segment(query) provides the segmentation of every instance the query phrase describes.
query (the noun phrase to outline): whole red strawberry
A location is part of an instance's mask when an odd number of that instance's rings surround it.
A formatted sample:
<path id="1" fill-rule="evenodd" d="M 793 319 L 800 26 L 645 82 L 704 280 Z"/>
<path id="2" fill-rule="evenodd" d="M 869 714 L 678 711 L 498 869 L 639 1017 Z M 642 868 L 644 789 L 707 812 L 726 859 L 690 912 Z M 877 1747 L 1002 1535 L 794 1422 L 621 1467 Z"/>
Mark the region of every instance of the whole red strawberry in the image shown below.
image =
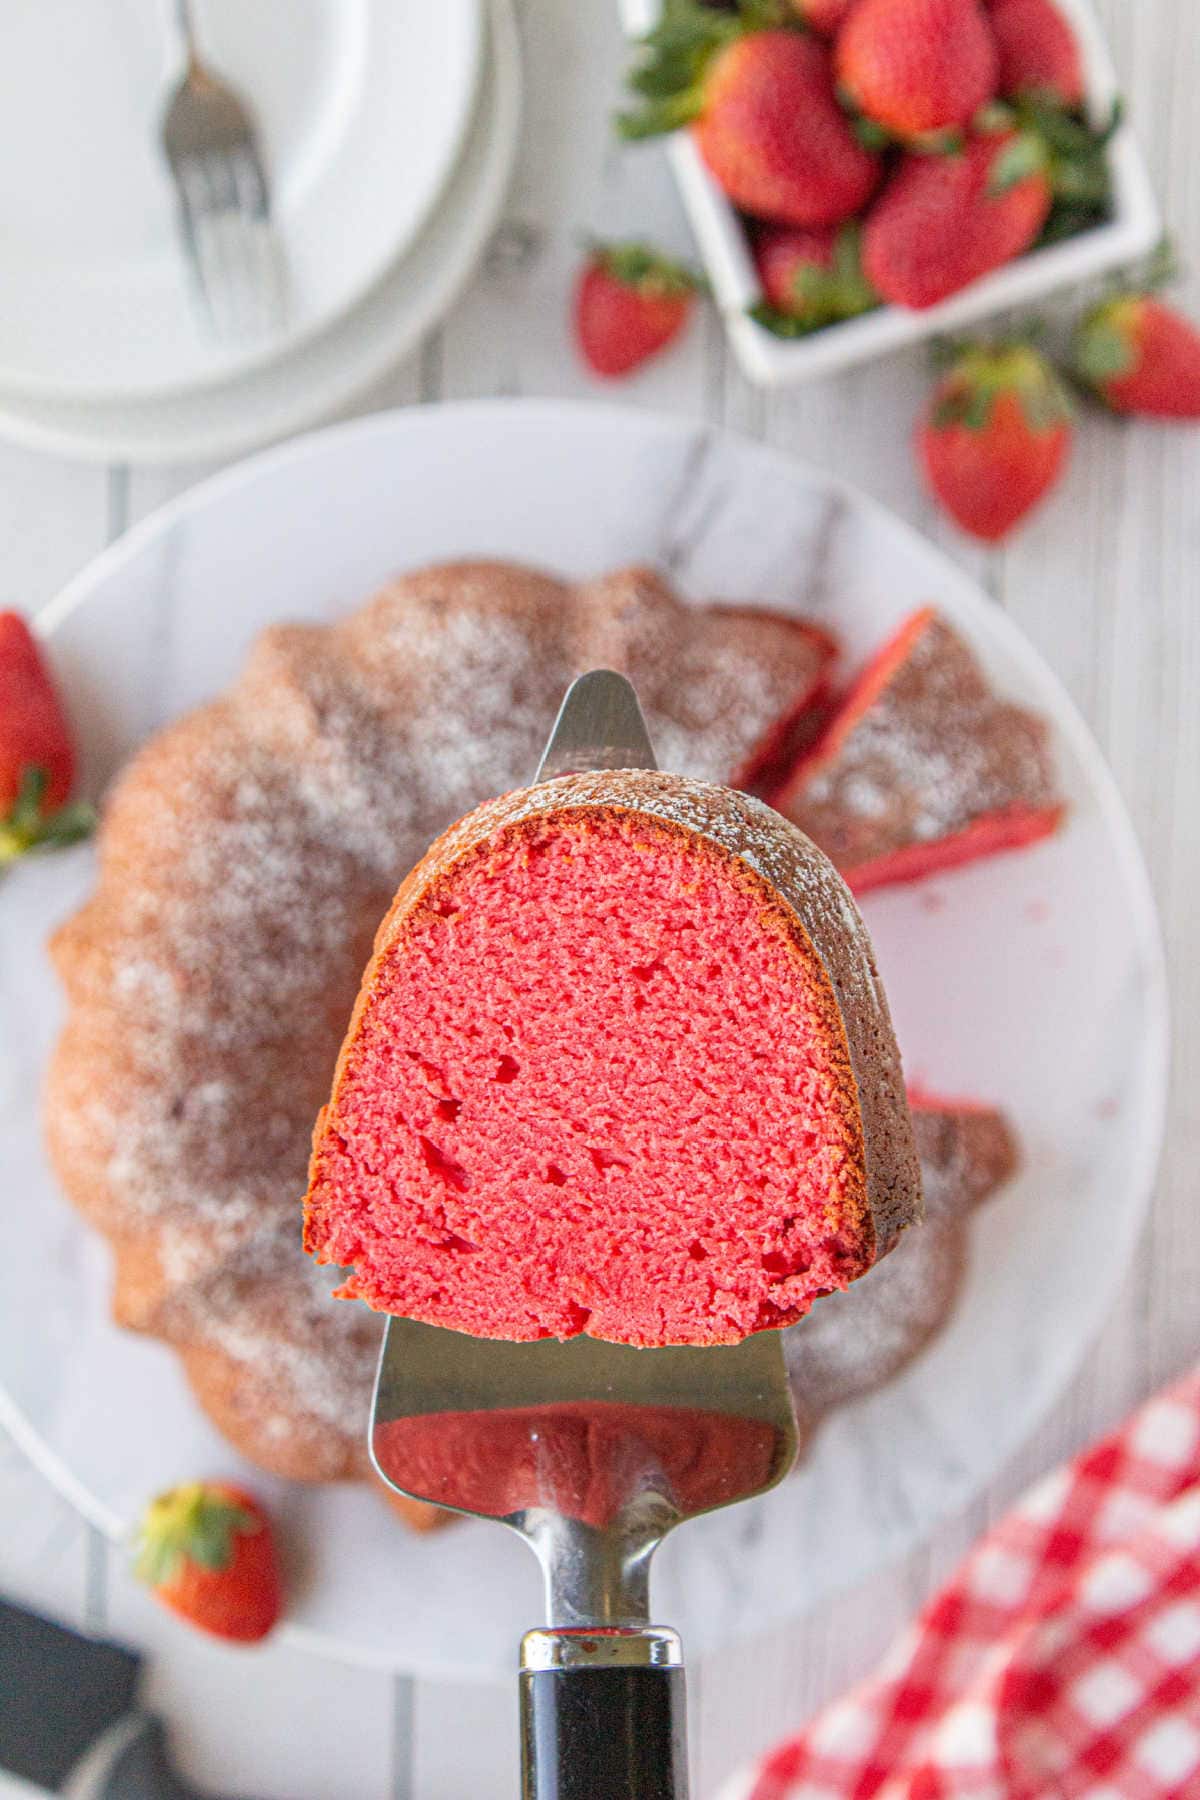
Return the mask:
<path id="1" fill-rule="evenodd" d="M 1051 182 L 1044 168 L 1037 165 L 1038 146 L 1008 129 L 972 134 L 960 151 L 943 156 L 911 155 L 905 157 L 867 218 L 864 234 L 864 270 L 870 282 L 887 301 L 914 309 L 930 308 L 1028 249 L 1036 239 L 1049 214 L 1052 202 Z"/>
<path id="2" fill-rule="evenodd" d="M 816 40 L 786 31 L 751 34 L 724 49 L 712 63 L 705 85 L 705 106 L 694 128 L 700 154 L 720 185 L 735 203 L 756 215 L 802 226 L 837 223 L 861 210 L 879 181 L 880 160 L 858 141 L 835 96 L 829 53 Z"/>
<path id="3" fill-rule="evenodd" d="M 990 16 L 999 54 L 999 94 L 1013 98 L 1030 93 L 1045 93 L 1067 108 L 1081 105 L 1085 96 L 1085 81 L 1079 46 L 1073 30 L 1051 0 L 994 0 Z"/>
<path id="4" fill-rule="evenodd" d="M 74 779 L 75 759 L 72 737 L 58 696 L 36 642 L 24 620 L 12 611 L 0 613 L 0 866 L 33 849 L 49 848 L 74 842 L 87 835 L 94 822 L 90 807 L 67 804 Z"/>
<path id="5" fill-rule="evenodd" d="M 1188 319 L 1149 293 L 1114 296 L 1093 309 L 1083 321 L 1076 339 L 1073 360 L 1076 375 L 1116 412 L 1170 420 L 1200 420 L 1200 332 Z"/>
<path id="6" fill-rule="evenodd" d="M 931 492 L 966 532 L 992 543 L 1007 535 L 1057 485 L 1069 454 L 1073 435 L 1069 400 L 1050 364 L 1027 345 L 975 345 L 962 350 L 935 391 L 917 435 L 918 448 Z"/>
<path id="7" fill-rule="evenodd" d="M 861 231 L 853 221 L 837 228 L 809 229 L 781 226 L 763 226 L 754 239 L 754 256 L 766 304 L 754 312 L 760 321 L 787 336 L 789 322 L 801 330 L 811 330 L 859 315 L 877 305 L 878 298 L 863 275 L 861 263 Z"/>
<path id="8" fill-rule="evenodd" d="M 901 138 L 916 139 L 965 126 L 996 92 L 998 61 L 994 35 L 978 0 L 859 0 L 840 31 L 836 47 L 837 78 L 844 93 L 862 113 L 889 132 Z"/>
<path id="9" fill-rule="evenodd" d="M 694 305 L 699 281 L 691 272 L 642 244 L 602 245 L 594 248 L 580 273 L 576 287 L 574 313 L 576 339 L 583 358 L 596 374 L 608 378 L 626 375 L 666 348 L 684 329 Z"/>
<path id="10" fill-rule="evenodd" d="M 192 1624 L 213 1635 L 238 1642 L 255 1642 L 269 1634 L 281 1612 L 280 1582 L 271 1524 L 260 1504 L 241 1488 L 224 1482 L 192 1482 L 167 1491 L 149 1505 L 141 1523 L 136 1570 L 165 1605 Z"/>
<path id="11" fill-rule="evenodd" d="M 686 54 L 676 47 L 677 40 L 652 33 L 646 41 L 647 58 L 630 79 L 646 100 L 641 109 L 619 121 L 626 137 L 647 136 L 692 122 L 697 148 L 714 178 L 738 207 L 760 218 L 807 227 L 835 224 L 860 211 L 876 188 L 881 168 L 879 156 L 862 145 L 835 94 L 829 50 L 815 37 L 791 28 L 747 31 L 733 14 L 684 4 L 700 16 Z M 670 13 L 680 31 L 677 7 Z"/>
<path id="12" fill-rule="evenodd" d="M 856 0 L 789 0 L 792 8 L 812 29 L 826 36 L 833 36 L 844 22 Z"/>

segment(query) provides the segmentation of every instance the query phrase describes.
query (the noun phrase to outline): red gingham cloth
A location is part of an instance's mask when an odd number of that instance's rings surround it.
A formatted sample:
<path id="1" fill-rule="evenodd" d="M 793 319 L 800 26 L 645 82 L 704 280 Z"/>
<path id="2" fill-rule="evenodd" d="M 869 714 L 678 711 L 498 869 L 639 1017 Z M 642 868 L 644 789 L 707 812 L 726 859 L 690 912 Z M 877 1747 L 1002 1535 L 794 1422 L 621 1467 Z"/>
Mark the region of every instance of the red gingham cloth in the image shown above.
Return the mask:
<path id="1" fill-rule="evenodd" d="M 972 1551 L 948 1587 L 931 1602 L 870 1680 L 818 1716 L 726 1791 L 740 1800 L 1182 1800 L 1200 1800 L 1200 1369 L 1145 1405 L 1122 1429 L 1040 1484 Z"/>

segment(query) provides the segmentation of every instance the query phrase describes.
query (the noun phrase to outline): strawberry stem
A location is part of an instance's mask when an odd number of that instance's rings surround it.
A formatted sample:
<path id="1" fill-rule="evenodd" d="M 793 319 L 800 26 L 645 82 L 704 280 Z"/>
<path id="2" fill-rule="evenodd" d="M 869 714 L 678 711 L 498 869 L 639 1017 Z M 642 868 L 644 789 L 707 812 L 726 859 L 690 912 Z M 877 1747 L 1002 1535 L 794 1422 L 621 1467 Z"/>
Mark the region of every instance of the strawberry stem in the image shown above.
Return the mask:
<path id="1" fill-rule="evenodd" d="M 638 140 L 679 130 L 699 116 L 704 104 L 704 79 L 709 62 L 718 51 L 742 36 L 766 29 L 787 26 L 802 30 L 802 23 L 784 0 L 740 0 L 733 10 L 718 9 L 699 0 L 665 0 L 659 22 L 639 41 L 638 59 L 627 78 L 630 89 L 643 104 L 616 116 L 617 131 L 628 140 Z"/>
<path id="2" fill-rule="evenodd" d="M 96 822 L 95 810 L 85 802 L 70 803 L 50 813 L 44 811 L 46 795 L 49 788 L 49 773 L 43 766 L 31 765 L 23 768 L 16 798 L 7 815 L 0 818 L 0 869 L 28 854 L 65 847 L 83 840 L 94 830 Z"/>
<path id="3" fill-rule="evenodd" d="M 221 1572 L 233 1561 L 236 1536 L 257 1533 L 263 1527 L 255 1514 L 228 1496 L 195 1481 L 178 1486 L 158 1496 L 145 1511 L 139 1535 L 135 1574 L 154 1588 L 172 1582 L 186 1560 L 210 1572 Z"/>
<path id="4" fill-rule="evenodd" d="M 590 256 L 617 281 L 641 293 L 658 297 L 680 297 L 707 290 L 707 283 L 703 277 L 684 263 L 661 254 L 651 245 L 641 242 L 609 243 L 593 240 L 588 246 Z"/>

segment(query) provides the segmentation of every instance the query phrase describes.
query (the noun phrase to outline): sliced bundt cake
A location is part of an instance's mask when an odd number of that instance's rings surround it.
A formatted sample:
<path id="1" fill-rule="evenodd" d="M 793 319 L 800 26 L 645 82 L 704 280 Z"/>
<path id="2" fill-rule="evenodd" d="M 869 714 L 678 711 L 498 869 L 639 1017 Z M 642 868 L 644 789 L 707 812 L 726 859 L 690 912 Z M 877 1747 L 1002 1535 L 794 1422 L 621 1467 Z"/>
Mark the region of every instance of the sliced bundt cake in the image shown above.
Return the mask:
<path id="1" fill-rule="evenodd" d="M 67 1194 L 114 1246 L 118 1318 L 178 1346 L 199 1401 L 244 1453 L 270 1470 L 317 1479 L 360 1473 L 377 1321 L 323 1301 L 328 1285 L 300 1250 L 294 1225 L 315 1115 L 325 1096 L 375 929 L 402 876 L 438 832 L 496 788 L 528 780 L 567 682 L 606 645 L 654 696 L 655 729 L 670 733 L 686 769 L 725 776 L 752 759 L 782 715 L 803 707 L 832 654 L 826 637 L 786 617 L 763 616 L 749 641 L 716 610 L 687 606 L 641 571 L 583 590 L 513 564 L 475 562 L 439 566 L 404 576 L 335 626 L 280 626 L 263 633 L 229 693 L 157 734 L 135 757 L 112 790 L 99 840 L 99 877 L 93 898 L 56 935 L 51 949 L 67 994 L 68 1017 L 48 1075 L 45 1111 L 50 1152 Z M 689 666 L 693 685 L 710 673 L 711 724 L 694 723 L 693 705 L 649 666 L 658 611 L 665 642 L 680 643 L 689 625 L 707 645 Z M 608 630 L 632 588 L 645 634 Z"/>
<path id="2" fill-rule="evenodd" d="M 968 646 L 931 607 L 912 615 L 862 673 L 829 724 L 777 794 L 774 803 L 825 850 L 857 894 L 889 882 L 908 881 L 1000 851 L 1021 847 L 1053 833 L 1062 818 L 1044 720 L 997 697 Z"/>
<path id="3" fill-rule="evenodd" d="M 652 772 L 568 776 L 484 805 L 446 833 L 405 881 L 381 927 L 313 1147 L 305 1244 L 321 1261 L 351 1268 L 343 1292 L 380 1309 L 483 1336 L 522 1339 L 581 1334 L 639 1344 L 728 1342 L 799 1319 L 817 1295 L 845 1287 L 885 1252 L 919 1211 L 920 1179 L 891 1024 L 864 928 L 842 881 L 812 844 L 765 805 L 725 788 Z"/>

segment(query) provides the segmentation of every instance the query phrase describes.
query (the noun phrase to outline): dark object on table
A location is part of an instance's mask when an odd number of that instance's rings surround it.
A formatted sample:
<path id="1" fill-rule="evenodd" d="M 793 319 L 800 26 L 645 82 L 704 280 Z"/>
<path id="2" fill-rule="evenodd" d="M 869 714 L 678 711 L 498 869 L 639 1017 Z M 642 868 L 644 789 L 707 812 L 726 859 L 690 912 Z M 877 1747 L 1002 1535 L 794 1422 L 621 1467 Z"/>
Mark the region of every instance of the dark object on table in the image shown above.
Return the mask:
<path id="1" fill-rule="evenodd" d="M 69 1780 L 73 1800 L 200 1800 L 200 1793 L 171 1768 L 162 1722 L 135 1705 L 142 1658 L 117 1644 L 84 1636 L 0 1599 L 0 1769 L 48 1790 L 62 1792 Z"/>

